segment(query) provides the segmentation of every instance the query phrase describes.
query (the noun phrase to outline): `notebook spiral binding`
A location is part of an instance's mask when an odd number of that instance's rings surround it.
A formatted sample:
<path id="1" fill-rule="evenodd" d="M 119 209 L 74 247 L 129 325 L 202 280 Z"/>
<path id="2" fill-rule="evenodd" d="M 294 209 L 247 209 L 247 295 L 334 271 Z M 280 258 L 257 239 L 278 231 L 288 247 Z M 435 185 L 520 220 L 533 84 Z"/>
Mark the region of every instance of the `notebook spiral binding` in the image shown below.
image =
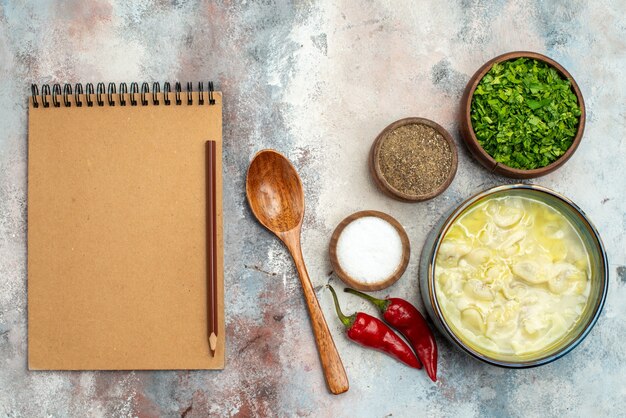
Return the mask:
<path id="1" fill-rule="evenodd" d="M 122 81 L 117 89 L 115 83 L 109 83 L 105 87 L 105 83 L 99 82 L 94 89 L 93 83 L 86 83 L 84 89 L 81 83 L 75 84 L 73 89 L 71 84 L 65 83 L 62 88 L 58 83 L 53 84 L 51 89 L 49 84 L 43 84 L 40 91 L 36 84 L 31 84 L 31 97 L 34 108 L 38 108 L 41 104 L 44 108 L 48 108 L 52 102 L 53 107 L 71 107 L 70 97 L 74 94 L 74 102 L 77 107 L 82 107 L 84 103 L 88 107 L 102 107 L 106 103 L 110 106 L 116 106 L 115 95 L 119 96 L 117 103 L 121 106 L 145 106 L 149 104 L 149 97 L 152 101 L 152 105 L 160 105 L 159 96 L 161 92 L 160 83 L 154 81 L 151 91 L 149 83 L 143 82 L 140 88 L 137 82 L 130 83 L 130 87 Z M 170 82 L 163 82 L 163 104 L 167 106 L 172 104 L 170 97 L 172 91 Z M 181 105 L 184 101 L 180 98 L 183 92 L 181 82 L 174 82 L 174 105 Z M 193 82 L 186 82 L 186 105 L 193 105 Z M 205 105 L 204 83 L 199 81 L 197 85 L 199 94 L 198 105 Z M 215 105 L 213 82 L 208 82 L 208 105 Z M 127 94 L 130 101 L 125 100 Z M 83 95 L 85 100 L 81 100 Z"/>

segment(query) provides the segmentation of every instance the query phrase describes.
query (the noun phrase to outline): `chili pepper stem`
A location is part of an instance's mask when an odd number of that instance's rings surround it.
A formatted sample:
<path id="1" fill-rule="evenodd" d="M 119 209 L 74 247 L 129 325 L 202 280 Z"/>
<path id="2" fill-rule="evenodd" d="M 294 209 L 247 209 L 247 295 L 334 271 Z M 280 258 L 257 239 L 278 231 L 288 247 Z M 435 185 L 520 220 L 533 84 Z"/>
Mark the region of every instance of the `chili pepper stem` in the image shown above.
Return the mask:
<path id="1" fill-rule="evenodd" d="M 365 299 L 373 303 L 378 307 L 380 311 L 384 313 L 388 306 L 390 302 L 387 300 L 378 299 L 357 290 L 350 288 L 344 288 L 344 292 L 350 293 Z"/>
<path id="2" fill-rule="evenodd" d="M 337 296 L 335 291 L 331 285 L 327 285 L 332 294 L 337 315 L 340 320 L 346 328 L 350 328 L 354 322 L 356 316 L 355 315 L 349 316 L 345 316 L 342 312 L 340 308 Z"/>

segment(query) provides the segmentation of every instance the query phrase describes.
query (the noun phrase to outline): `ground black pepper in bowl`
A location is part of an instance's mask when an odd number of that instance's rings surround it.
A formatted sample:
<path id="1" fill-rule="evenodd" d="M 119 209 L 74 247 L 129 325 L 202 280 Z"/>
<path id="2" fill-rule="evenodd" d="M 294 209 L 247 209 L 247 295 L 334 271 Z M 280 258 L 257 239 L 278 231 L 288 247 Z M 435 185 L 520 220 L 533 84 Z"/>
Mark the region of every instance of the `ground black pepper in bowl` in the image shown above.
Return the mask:
<path id="1" fill-rule="evenodd" d="M 457 162 L 456 148 L 449 134 L 439 125 L 426 119 L 418 118 L 408 118 L 396 122 L 387 127 L 377 138 L 372 149 L 371 168 L 378 186 L 386 193 L 395 198 L 407 201 L 420 201 L 429 199 L 441 193 L 450 183 L 456 172 Z"/>

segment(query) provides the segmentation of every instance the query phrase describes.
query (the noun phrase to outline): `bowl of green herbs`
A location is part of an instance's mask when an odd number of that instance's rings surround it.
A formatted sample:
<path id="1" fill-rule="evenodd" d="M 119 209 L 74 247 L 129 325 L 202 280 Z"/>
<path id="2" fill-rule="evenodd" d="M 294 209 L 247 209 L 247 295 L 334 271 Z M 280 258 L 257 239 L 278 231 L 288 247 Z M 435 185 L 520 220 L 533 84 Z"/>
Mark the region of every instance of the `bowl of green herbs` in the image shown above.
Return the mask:
<path id="1" fill-rule="evenodd" d="M 493 172 L 513 178 L 534 178 L 550 173 L 565 163 L 578 147 L 583 135 L 585 123 L 585 107 L 581 92 L 573 77 L 560 64 L 546 56 L 534 52 L 518 51 L 501 55 L 485 63 L 471 78 L 463 95 L 461 106 L 461 134 L 470 151 L 481 164 Z"/>

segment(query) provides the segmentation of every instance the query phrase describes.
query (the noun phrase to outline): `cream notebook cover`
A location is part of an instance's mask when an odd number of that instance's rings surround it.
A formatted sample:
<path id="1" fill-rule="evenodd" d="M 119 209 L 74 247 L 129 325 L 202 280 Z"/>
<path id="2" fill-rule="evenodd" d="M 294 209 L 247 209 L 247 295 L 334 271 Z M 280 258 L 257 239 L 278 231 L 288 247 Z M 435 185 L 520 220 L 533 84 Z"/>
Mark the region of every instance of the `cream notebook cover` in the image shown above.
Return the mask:
<path id="1" fill-rule="evenodd" d="M 153 94 L 145 83 L 141 93 L 135 83 L 121 96 L 110 84 L 108 95 L 102 83 L 96 90 L 91 85 L 75 87 L 73 93 L 67 86 L 62 95 L 60 86 L 43 86 L 41 94 L 34 93 L 29 105 L 28 184 L 28 364 L 32 370 L 218 369 L 224 368 L 224 309 L 222 227 L 222 95 L 218 92 L 181 92 L 179 86 L 171 92 Z M 206 174 L 205 143 L 208 139 L 217 141 L 218 323 L 218 344 L 215 357 L 211 357 L 207 336 Z"/>

